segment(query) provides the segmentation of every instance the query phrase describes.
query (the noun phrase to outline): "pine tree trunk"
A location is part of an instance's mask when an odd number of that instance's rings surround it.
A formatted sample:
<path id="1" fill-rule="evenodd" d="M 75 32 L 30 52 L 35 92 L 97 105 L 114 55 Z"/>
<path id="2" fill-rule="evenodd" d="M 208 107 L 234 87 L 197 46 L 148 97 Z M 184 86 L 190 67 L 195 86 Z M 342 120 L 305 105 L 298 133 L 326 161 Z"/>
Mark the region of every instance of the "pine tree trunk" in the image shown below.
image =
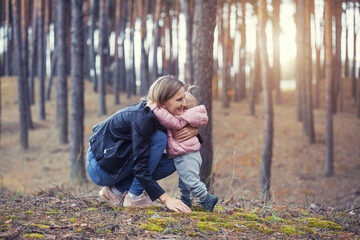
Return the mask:
<path id="1" fill-rule="evenodd" d="M 154 38 L 153 43 L 153 55 L 152 66 L 153 64 L 152 71 L 152 82 L 154 82 L 158 77 L 158 71 L 157 54 L 158 46 L 160 46 L 161 32 L 161 28 L 159 23 L 160 19 L 161 7 L 161 0 L 156 0 L 154 8 L 155 9 L 153 22 L 154 26 L 153 37 Z"/>
<path id="2" fill-rule="evenodd" d="M 181 10 L 184 15 L 186 24 L 186 53 L 185 74 L 185 82 L 190 85 L 194 83 L 194 79 L 193 77 L 194 73 L 193 62 L 192 44 L 193 22 L 193 12 L 194 0 L 181 0 L 180 2 L 181 6 Z"/>
<path id="3" fill-rule="evenodd" d="M 115 40 L 115 54 L 114 59 L 115 63 L 114 78 L 114 97 L 115 103 L 117 106 L 120 102 L 119 93 L 119 70 L 120 72 L 119 65 L 119 51 L 118 38 L 120 31 L 120 24 L 121 18 L 120 20 L 121 6 L 121 2 L 120 0 L 116 0 L 115 5 L 116 3 L 115 12 L 115 35 L 116 33 Z"/>
<path id="4" fill-rule="evenodd" d="M 58 57 L 57 64 L 56 98 L 56 124 L 58 131 L 59 144 L 66 144 L 68 141 L 68 99 L 66 65 L 66 37 L 65 32 L 66 24 L 65 26 L 66 10 L 65 1 L 57 1 L 56 4 L 57 13 L 56 14 L 56 25 L 57 53 Z"/>
<path id="5" fill-rule="evenodd" d="M 325 41 L 325 73 L 326 95 L 326 157 L 325 176 L 329 176 L 333 175 L 333 121 L 332 100 L 333 86 L 332 79 L 333 81 L 332 75 L 333 71 L 332 70 L 332 36 L 331 1 L 329 0 L 325 0 L 325 37 L 324 35 Z"/>
<path id="6" fill-rule="evenodd" d="M 82 16 L 82 6 L 83 0 L 71 0 L 71 56 L 72 60 L 71 75 L 71 103 L 70 126 L 71 137 L 70 138 L 70 182 L 83 184 L 86 180 L 84 154 L 84 85 L 83 70 L 84 44 L 83 37 L 84 39 Z"/>
<path id="7" fill-rule="evenodd" d="M 145 48 L 145 42 L 147 30 L 146 25 L 147 16 L 149 1 L 147 0 L 143 0 L 145 1 L 140 1 L 140 5 L 141 23 L 141 62 L 140 66 L 141 70 L 140 80 L 141 78 L 140 93 L 143 97 L 144 96 L 146 95 L 150 85 L 149 76 L 149 75 L 148 54 Z"/>
<path id="8" fill-rule="evenodd" d="M 231 1 L 229 0 L 227 2 L 228 9 L 227 10 L 227 20 L 226 25 L 224 31 L 223 53 L 223 69 L 222 74 L 223 72 L 222 87 L 222 105 L 225 109 L 230 107 L 230 98 L 229 94 L 230 84 L 230 56 L 231 54 L 229 50 L 230 42 L 231 42 L 230 35 L 230 19 Z"/>
<path id="9" fill-rule="evenodd" d="M 353 50 L 353 55 L 351 72 L 352 86 L 352 95 L 356 102 L 357 85 L 356 78 L 356 47 L 357 31 L 354 31 L 353 42 L 354 45 Z M 353 29 L 356 29 L 356 18 L 354 14 L 353 16 Z M 354 12 L 355 14 L 356 9 L 355 0 L 353 0 L 353 6 Z"/>
<path id="10" fill-rule="evenodd" d="M 10 48 L 11 43 L 10 18 L 10 13 L 11 15 L 10 8 L 11 0 L 5 0 L 5 24 L 6 38 L 5 36 L 6 42 L 6 48 L 4 66 L 5 72 L 5 76 L 10 76 L 11 74 L 11 59 L 10 61 L 11 53 L 11 46 Z"/>
<path id="11" fill-rule="evenodd" d="M 279 40 L 280 28 L 279 24 L 280 20 L 280 8 L 281 0 L 274 0 L 272 1 L 273 9 L 273 84 L 275 84 L 276 96 L 276 104 L 281 104 L 281 91 L 280 87 L 281 73 L 280 66 L 281 68 L 280 61 L 280 53 Z"/>
<path id="12" fill-rule="evenodd" d="M 349 29 L 348 25 L 349 24 L 345 24 L 346 29 L 345 36 L 345 57 L 344 70 L 345 78 L 346 80 L 349 76 L 349 59 L 348 50 L 349 40 L 348 42 L 349 34 Z M 345 16 L 345 22 L 347 23 L 348 21 L 348 10 L 349 4 L 347 1 L 346 5 Z"/>
<path id="13" fill-rule="evenodd" d="M 271 182 L 271 169 L 272 157 L 273 135 L 273 111 L 271 91 L 269 84 L 268 74 L 267 69 L 268 63 L 266 44 L 265 24 L 267 12 L 266 7 L 266 0 L 260 0 L 260 4 L 258 7 L 258 18 L 259 22 L 257 27 L 259 40 L 259 50 L 261 66 L 261 75 L 263 90 L 264 111 L 265 119 L 265 123 L 264 142 L 262 154 L 262 161 L 260 171 L 260 199 L 265 202 L 268 202 L 271 198 L 271 188 L 270 190 Z"/>
<path id="14" fill-rule="evenodd" d="M 90 9 L 90 24 L 88 32 L 89 32 L 90 38 L 90 45 L 89 49 L 90 49 L 89 53 L 90 63 L 90 76 L 92 80 L 93 84 L 93 89 L 96 93 L 98 89 L 98 81 L 97 76 L 96 63 L 95 59 L 96 59 L 95 49 L 94 42 L 95 22 L 95 0 L 91 0 Z"/>
<path id="15" fill-rule="evenodd" d="M 42 0 L 37 0 L 38 2 L 38 47 L 38 67 L 38 75 L 39 89 L 38 93 L 39 97 L 38 103 L 39 101 L 39 119 L 42 120 L 46 120 L 45 105 L 45 52 L 44 31 L 44 1 Z"/>
<path id="16" fill-rule="evenodd" d="M 31 42 L 30 61 L 30 74 L 29 93 L 30 101 L 31 105 L 35 104 L 35 98 L 34 87 L 35 89 L 34 77 L 36 73 L 36 62 L 37 42 L 37 33 L 38 29 L 37 24 L 37 1 L 35 1 L 34 4 L 33 16 L 32 25 L 32 35 Z"/>
<path id="17" fill-rule="evenodd" d="M 120 54 L 119 58 L 120 66 L 120 89 L 123 91 L 127 90 L 126 89 L 126 78 L 127 72 L 126 74 L 125 57 L 125 46 L 124 48 L 125 38 L 126 23 L 127 17 L 127 8 L 128 0 L 122 0 L 121 7 L 122 5 L 121 12 L 121 24 L 120 43 Z"/>
<path id="18" fill-rule="evenodd" d="M 242 15 L 241 32 L 240 30 L 241 35 L 240 54 L 240 69 L 239 67 L 240 75 L 240 83 L 239 96 L 240 100 L 245 99 L 246 97 L 246 73 L 245 69 L 246 57 L 246 6 L 246 2 L 247 1 L 243 0 L 241 2 Z"/>
<path id="19" fill-rule="evenodd" d="M 334 97 L 333 101 L 334 107 L 333 106 L 334 112 L 335 114 L 336 112 L 338 99 L 340 103 L 342 100 L 339 99 L 339 97 L 341 89 L 340 85 L 342 84 L 341 75 L 342 68 L 341 55 L 341 43 L 342 45 L 341 38 L 342 29 L 341 22 L 342 4 L 340 1 L 336 1 L 334 5 L 334 9 L 336 32 L 336 47 L 335 60 L 334 58 L 335 63 L 334 65 L 335 67 L 334 72 L 335 70 L 334 77 Z"/>
<path id="20" fill-rule="evenodd" d="M 106 1 L 108 0 L 101 0 L 100 3 L 100 15 L 99 19 L 100 31 L 100 44 L 99 48 L 100 56 L 100 72 L 98 81 L 99 93 L 99 115 L 106 115 L 106 102 L 105 81 L 105 52 L 107 39 L 106 22 L 106 5 L 107 7 Z"/>
<path id="21" fill-rule="evenodd" d="M 15 50 L 16 63 L 15 66 L 17 66 L 18 82 L 18 100 L 19 104 L 20 128 L 20 144 L 22 149 L 28 149 L 28 136 L 27 115 L 26 104 L 27 100 L 26 96 L 25 91 L 24 83 L 26 79 L 24 77 L 24 60 L 22 54 L 22 48 L 21 39 L 20 16 L 20 0 L 12 0 L 12 9 L 13 31 Z"/>
<path id="22" fill-rule="evenodd" d="M 194 32 L 198 32 L 197 37 L 194 41 L 194 73 L 195 85 L 202 87 L 195 88 L 194 94 L 197 98 L 199 104 L 204 104 L 207 110 L 209 118 L 208 124 L 200 129 L 200 133 L 203 139 L 205 140 L 201 147 L 202 163 L 200 174 L 200 178 L 207 186 L 211 191 L 211 188 L 214 176 L 212 175 L 213 161 L 212 129 L 212 82 L 213 50 L 214 32 L 216 21 L 216 0 L 203 1 L 201 0 L 195 0 L 194 19 Z"/>

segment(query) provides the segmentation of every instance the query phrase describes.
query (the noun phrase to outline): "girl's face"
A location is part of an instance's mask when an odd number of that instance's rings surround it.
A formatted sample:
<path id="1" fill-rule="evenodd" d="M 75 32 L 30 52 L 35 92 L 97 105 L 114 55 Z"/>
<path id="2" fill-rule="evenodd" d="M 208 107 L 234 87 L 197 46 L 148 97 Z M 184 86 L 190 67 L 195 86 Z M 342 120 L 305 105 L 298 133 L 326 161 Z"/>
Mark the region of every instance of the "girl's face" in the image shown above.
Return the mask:
<path id="1" fill-rule="evenodd" d="M 175 95 L 171 98 L 165 101 L 162 107 L 167 109 L 171 114 L 176 115 L 181 115 L 183 112 L 185 105 L 186 107 L 185 95 L 185 91 L 184 87 L 181 87 Z"/>

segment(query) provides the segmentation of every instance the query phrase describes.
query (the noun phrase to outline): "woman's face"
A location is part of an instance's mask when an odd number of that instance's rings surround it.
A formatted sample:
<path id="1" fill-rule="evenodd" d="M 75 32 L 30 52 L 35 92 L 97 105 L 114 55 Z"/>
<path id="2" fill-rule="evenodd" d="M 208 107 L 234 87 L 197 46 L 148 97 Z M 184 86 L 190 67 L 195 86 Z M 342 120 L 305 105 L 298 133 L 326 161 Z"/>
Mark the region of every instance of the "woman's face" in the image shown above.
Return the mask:
<path id="1" fill-rule="evenodd" d="M 166 108 L 171 114 L 176 115 L 181 115 L 183 112 L 185 105 L 186 107 L 185 95 L 185 91 L 184 87 L 181 87 L 175 95 L 171 98 L 165 101 L 162 107 Z"/>

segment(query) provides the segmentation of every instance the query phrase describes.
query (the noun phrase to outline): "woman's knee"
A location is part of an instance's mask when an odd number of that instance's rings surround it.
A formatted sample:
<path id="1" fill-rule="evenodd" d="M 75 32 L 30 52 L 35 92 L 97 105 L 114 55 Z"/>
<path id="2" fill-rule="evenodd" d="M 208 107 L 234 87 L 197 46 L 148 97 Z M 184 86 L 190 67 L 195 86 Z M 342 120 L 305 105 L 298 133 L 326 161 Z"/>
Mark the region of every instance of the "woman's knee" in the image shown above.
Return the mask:
<path id="1" fill-rule="evenodd" d="M 165 149 L 167 142 L 167 136 L 165 132 L 158 130 L 152 135 L 151 140 L 151 144 L 152 146 L 157 145 L 160 147 L 164 147 L 162 148 Z"/>

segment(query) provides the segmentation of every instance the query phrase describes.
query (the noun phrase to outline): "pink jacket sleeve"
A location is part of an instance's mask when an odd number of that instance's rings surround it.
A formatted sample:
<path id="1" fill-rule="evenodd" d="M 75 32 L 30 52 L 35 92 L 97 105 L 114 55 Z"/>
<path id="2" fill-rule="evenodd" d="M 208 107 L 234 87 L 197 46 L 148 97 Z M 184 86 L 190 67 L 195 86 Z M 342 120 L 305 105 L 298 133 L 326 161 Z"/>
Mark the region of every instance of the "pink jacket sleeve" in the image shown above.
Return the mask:
<path id="1" fill-rule="evenodd" d="M 205 106 L 202 105 L 198 106 L 183 111 L 185 112 L 181 115 L 173 115 L 166 110 L 167 109 L 151 106 L 151 108 L 158 119 L 161 125 L 163 125 L 165 128 L 174 130 L 178 130 L 182 128 L 187 124 L 189 123 L 192 127 L 199 127 L 207 124 L 208 120 L 207 112 Z"/>

